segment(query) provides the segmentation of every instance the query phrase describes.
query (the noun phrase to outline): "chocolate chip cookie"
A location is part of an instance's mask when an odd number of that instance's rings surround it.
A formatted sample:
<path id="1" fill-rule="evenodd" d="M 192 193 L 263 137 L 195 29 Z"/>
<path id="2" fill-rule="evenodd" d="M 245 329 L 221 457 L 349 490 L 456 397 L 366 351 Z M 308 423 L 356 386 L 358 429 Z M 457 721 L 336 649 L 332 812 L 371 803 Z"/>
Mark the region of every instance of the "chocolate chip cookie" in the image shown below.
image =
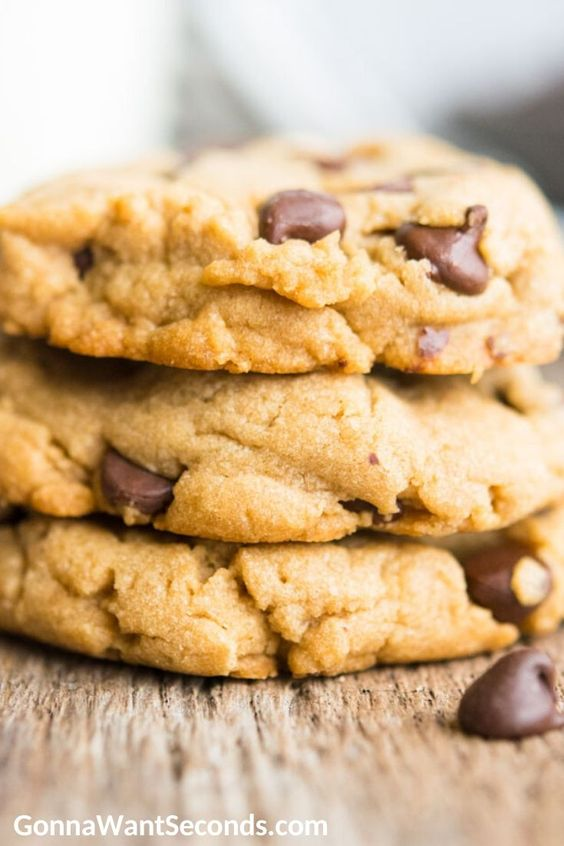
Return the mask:
<path id="1" fill-rule="evenodd" d="M 430 139 L 416 138 L 361 145 L 333 157 L 287 142 L 258 142 L 238 149 L 205 151 L 190 162 L 151 163 L 128 168 L 67 176 L 35 190 L 0 211 L 0 317 L 7 331 L 47 338 L 52 343 L 86 355 L 126 357 L 187 369 L 296 373 L 328 368 L 349 373 L 368 372 L 375 361 L 402 370 L 437 374 L 480 373 L 494 365 L 548 362 L 560 351 L 564 285 L 564 257 L 553 215 L 537 189 L 518 169 L 470 155 Z"/>
<path id="2" fill-rule="evenodd" d="M 460 538 L 451 548 L 361 535 L 335 543 L 240 546 L 211 541 L 195 541 L 156 533 L 149 529 L 124 529 L 118 522 L 31 517 L 0 529 L 0 628 L 94 656 L 145 664 L 184 673 L 262 678 L 288 671 L 297 676 L 312 674 L 334 675 L 380 664 L 446 659 L 504 647 L 518 639 L 520 632 L 540 635 L 555 629 L 564 613 L 564 510 L 562 506 L 497 534 Z M 476 561 L 488 555 L 492 573 L 478 576 Z M 488 579 L 497 585 L 494 593 L 487 594 Z"/>
<path id="3" fill-rule="evenodd" d="M 328 541 L 364 528 L 409 535 L 434 535 L 493 529 L 508 525 L 564 494 L 564 414 L 559 390 L 542 382 L 536 370 L 525 368 L 493 372 L 476 387 L 463 378 L 317 373 L 287 376 L 190 372 L 137 363 L 82 358 L 23 339 L 4 339 L 0 346 L 0 501 L 57 516 L 77 516 L 100 511 L 120 514 L 128 524 L 147 523 L 175 533 L 238 542 Z"/>

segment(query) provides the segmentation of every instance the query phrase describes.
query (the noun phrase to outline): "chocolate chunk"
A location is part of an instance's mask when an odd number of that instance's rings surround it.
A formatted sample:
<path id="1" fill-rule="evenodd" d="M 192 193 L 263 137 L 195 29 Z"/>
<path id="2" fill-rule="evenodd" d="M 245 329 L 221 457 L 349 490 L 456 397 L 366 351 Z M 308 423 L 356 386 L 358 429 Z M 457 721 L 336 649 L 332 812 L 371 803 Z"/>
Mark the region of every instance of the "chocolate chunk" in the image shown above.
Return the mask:
<path id="1" fill-rule="evenodd" d="M 302 190 L 281 191 L 273 196 L 259 209 L 259 236 L 274 244 L 280 244 L 292 238 L 302 239 L 312 243 L 335 231 L 345 232 L 345 215 L 341 204 L 330 195 Z"/>
<path id="2" fill-rule="evenodd" d="M 514 542 L 509 542 L 479 551 L 462 562 L 466 578 L 469 595 L 473 602 L 491 610 L 496 620 L 519 625 L 546 599 L 552 588 L 552 576 L 545 564 L 537 559 L 528 547 Z"/>
<path id="3" fill-rule="evenodd" d="M 101 486 L 103 494 L 110 503 L 115 506 L 131 506 L 146 515 L 153 515 L 165 509 L 171 502 L 173 498 L 173 483 L 166 478 L 145 469 L 129 461 L 113 449 L 109 449 L 106 453 L 102 462 L 101 471 Z"/>
<path id="4" fill-rule="evenodd" d="M 396 242 L 404 247 L 410 259 L 428 259 L 432 267 L 432 277 L 458 293 L 469 295 L 481 294 L 487 286 L 490 271 L 479 252 L 479 242 L 484 230 L 487 219 L 487 210 L 484 206 L 476 205 L 467 209 L 464 227 L 435 227 L 409 223 L 403 224 L 395 233 Z"/>
<path id="5" fill-rule="evenodd" d="M 417 349 L 420 357 L 426 360 L 432 360 L 437 357 L 448 344 L 449 336 L 449 331 L 445 329 L 436 329 L 432 327 L 423 327 L 419 334 L 417 342 Z"/>
<path id="6" fill-rule="evenodd" d="M 458 717 L 461 728 L 467 733 L 480 735 L 487 738 L 514 739 L 542 733 L 564 726 L 564 714 L 559 713 L 556 707 L 555 678 L 555 668 L 549 656 L 535 648 L 525 648 L 511 653 L 503 657 L 473 683 L 465 692 L 460 703 Z"/>
<path id="7" fill-rule="evenodd" d="M 92 249 L 90 246 L 86 246 L 73 254 L 73 261 L 80 277 L 82 280 L 92 268 L 94 264 L 94 257 Z"/>

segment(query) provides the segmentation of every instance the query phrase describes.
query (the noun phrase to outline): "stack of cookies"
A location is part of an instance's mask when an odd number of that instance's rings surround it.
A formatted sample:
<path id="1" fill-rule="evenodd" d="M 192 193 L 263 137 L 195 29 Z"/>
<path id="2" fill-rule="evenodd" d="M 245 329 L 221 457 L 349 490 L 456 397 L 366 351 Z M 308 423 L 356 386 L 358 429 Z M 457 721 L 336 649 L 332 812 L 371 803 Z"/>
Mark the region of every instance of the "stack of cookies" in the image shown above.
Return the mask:
<path id="1" fill-rule="evenodd" d="M 281 673 L 330 675 L 385 663 L 442 659 L 505 647 L 521 636 L 553 631 L 564 614 L 564 413 L 560 391 L 531 366 L 554 360 L 560 352 L 564 306 L 564 258 L 555 221 L 542 195 L 520 170 L 461 152 L 435 140 L 417 138 L 357 146 L 337 158 L 283 141 L 258 142 L 235 150 L 206 150 L 189 162 L 161 158 L 124 169 L 71 175 L 36 189 L 0 211 L 0 317 L 6 334 L 0 343 L 0 503 L 4 521 L 0 551 L 0 628 L 88 654 L 197 674 L 263 678 Z"/>

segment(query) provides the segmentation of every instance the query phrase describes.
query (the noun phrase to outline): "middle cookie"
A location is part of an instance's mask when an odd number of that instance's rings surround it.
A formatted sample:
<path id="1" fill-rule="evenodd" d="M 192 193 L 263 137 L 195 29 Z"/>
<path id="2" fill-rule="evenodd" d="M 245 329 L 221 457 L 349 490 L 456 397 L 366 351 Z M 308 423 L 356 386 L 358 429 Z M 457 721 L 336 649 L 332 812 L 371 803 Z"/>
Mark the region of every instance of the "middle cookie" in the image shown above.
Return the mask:
<path id="1" fill-rule="evenodd" d="M 536 371 L 526 368 L 494 374 L 473 388 L 464 377 L 394 377 L 388 373 L 368 376 L 319 373 L 296 376 L 227 375 L 188 372 L 126 362 L 84 359 L 22 340 L 0 341 L 0 504 L 23 505 L 55 516 L 76 516 L 98 511 L 121 514 L 127 524 L 144 523 L 175 533 L 239 542 L 325 541 L 340 538 L 362 527 L 409 535 L 436 535 L 502 528 L 564 495 L 564 414 L 558 389 L 544 384 Z"/>

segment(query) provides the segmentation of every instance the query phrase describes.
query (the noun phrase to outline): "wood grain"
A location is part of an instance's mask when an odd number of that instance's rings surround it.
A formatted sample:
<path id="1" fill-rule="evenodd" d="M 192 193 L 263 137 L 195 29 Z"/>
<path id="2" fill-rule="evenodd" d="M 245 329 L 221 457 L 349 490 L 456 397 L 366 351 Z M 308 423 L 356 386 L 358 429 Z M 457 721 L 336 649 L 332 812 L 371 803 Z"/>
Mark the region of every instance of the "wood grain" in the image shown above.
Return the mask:
<path id="1" fill-rule="evenodd" d="M 31 841 L 14 836 L 11 823 L 16 814 L 28 813 L 37 818 L 85 818 L 110 811 L 139 819 L 172 813 L 191 818 L 244 818 L 251 812 L 267 819 L 328 819 L 329 836 L 300 842 L 389 846 L 535 846 L 561 846 L 564 838 L 564 731 L 517 743 L 483 741 L 462 736 L 452 724 L 461 691 L 491 660 L 486 658 L 407 668 L 385 668 L 330 680 L 249 682 L 194 679 L 85 659 L 7 637 L 0 639 L 0 841 L 3 846 Z M 564 678 L 564 636 L 562 632 L 542 642 Z M 113 838 L 106 843 L 132 843 L 132 838 Z M 173 842 L 168 837 L 142 843 Z M 200 837 L 182 842 L 205 842 Z"/>

